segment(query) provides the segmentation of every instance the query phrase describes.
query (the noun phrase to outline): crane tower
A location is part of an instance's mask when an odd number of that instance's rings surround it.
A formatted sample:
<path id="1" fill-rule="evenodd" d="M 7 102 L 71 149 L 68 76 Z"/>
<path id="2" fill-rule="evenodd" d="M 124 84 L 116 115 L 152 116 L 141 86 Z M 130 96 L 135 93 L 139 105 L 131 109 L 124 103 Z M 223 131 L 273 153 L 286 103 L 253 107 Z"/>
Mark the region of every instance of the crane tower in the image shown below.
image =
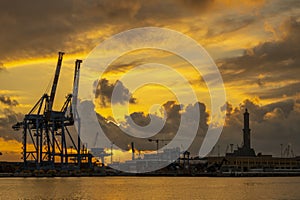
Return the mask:
<path id="1" fill-rule="evenodd" d="M 73 87 L 73 94 L 68 94 L 60 110 L 56 111 L 53 110 L 54 101 L 64 53 L 59 51 L 58 55 L 58 59 L 50 96 L 45 93 L 42 96 L 30 111 L 24 118 L 22 122 L 19 122 L 12 127 L 16 130 L 23 129 L 22 137 L 23 149 L 22 157 L 24 164 L 24 169 L 63 169 L 68 168 L 69 161 L 76 161 L 79 168 L 82 160 L 89 161 L 87 162 L 90 166 L 92 155 L 82 150 L 79 135 L 76 142 L 73 137 L 68 128 L 69 127 L 74 125 L 74 120 L 73 109 L 76 108 L 79 75 L 81 60 L 76 60 Z M 67 142 L 71 142 L 77 153 L 73 154 L 68 152 Z"/>

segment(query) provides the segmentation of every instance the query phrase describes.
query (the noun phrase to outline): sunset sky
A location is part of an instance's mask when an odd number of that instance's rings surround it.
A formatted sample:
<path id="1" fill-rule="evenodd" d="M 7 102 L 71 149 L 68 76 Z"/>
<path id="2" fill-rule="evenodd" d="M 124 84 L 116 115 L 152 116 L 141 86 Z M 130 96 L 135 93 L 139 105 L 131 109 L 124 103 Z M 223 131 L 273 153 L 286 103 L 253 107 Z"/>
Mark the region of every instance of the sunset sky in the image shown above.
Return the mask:
<path id="1" fill-rule="evenodd" d="M 23 119 L 23 115 L 29 111 L 43 93 L 49 92 L 56 65 L 58 51 L 64 51 L 65 53 L 54 107 L 59 109 L 66 95 L 72 91 L 73 72 L 75 59 L 86 59 L 90 52 L 103 41 L 113 35 L 133 28 L 153 26 L 172 29 L 187 35 L 203 46 L 217 64 L 225 85 L 227 101 L 227 114 L 225 126 L 218 144 L 223 155 L 228 144 L 242 144 L 242 114 L 246 106 L 250 113 L 250 126 L 252 130 L 252 144 L 256 151 L 268 154 L 280 155 L 280 143 L 284 146 L 291 145 L 296 155 L 300 155 L 300 43 L 300 0 L 244 0 L 240 1 L 228 0 L 201 0 L 131 1 L 89 1 L 72 0 L 52 1 L 40 1 L 2 0 L 0 4 L 0 126 L 0 150 L 3 154 L 0 160 L 18 160 L 21 152 L 21 132 L 11 131 L 11 125 Z M 163 51 L 145 50 L 124 55 L 114 62 L 102 78 L 109 81 L 98 85 L 109 90 L 121 76 L 138 65 L 151 62 L 161 63 L 172 67 L 189 80 L 191 86 L 195 90 L 204 115 L 203 130 L 210 122 L 210 101 L 206 86 L 201 77 L 190 64 L 178 56 Z M 124 96 L 124 101 L 131 100 L 129 112 L 139 112 L 144 114 L 134 116 L 143 124 L 152 105 L 156 104 L 165 105 L 166 112 L 171 115 L 177 103 L 176 96 L 167 89 L 157 85 L 148 85 Z M 100 100 L 98 111 L 102 117 L 113 120 L 109 105 L 110 97 L 103 93 L 98 96 Z M 181 91 L 181 87 L 169 72 L 161 70 L 160 76 L 173 83 L 174 87 Z M 146 78 L 152 71 L 143 67 L 141 78 Z M 181 112 L 189 112 L 186 106 L 183 111 L 177 111 L 172 117 Z M 121 99 L 117 107 L 122 110 L 123 100 Z M 118 120 L 126 122 L 126 118 L 120 115 Z M 176 101 L 171 105 L 164 104 L 169 101 Z M 154 108 L 151 112 L 160 116 Z M 128 88 L 124 84 L 124 92 Z"/>

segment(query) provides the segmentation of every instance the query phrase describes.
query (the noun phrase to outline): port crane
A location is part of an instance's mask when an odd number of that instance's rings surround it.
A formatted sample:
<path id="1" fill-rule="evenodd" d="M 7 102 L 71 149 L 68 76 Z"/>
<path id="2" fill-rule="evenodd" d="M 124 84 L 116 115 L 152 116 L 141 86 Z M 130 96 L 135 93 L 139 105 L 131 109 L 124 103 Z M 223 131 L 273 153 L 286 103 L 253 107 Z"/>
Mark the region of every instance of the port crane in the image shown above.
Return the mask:
<path id="1" fill-rule="evenodd" d="M 91 148 L 91 151 L 95 158 L 100 158 L 101 162 L 101 163 L 104 167 L 105 163 L 105 157 L 110 156 L 112 156 L 112 145 L 111 148 L 111 152 L 109 153 L 106 152 L 104 148 L 95 147 L 97 146 L 98 136 L 99 138 L 99 132 L 97 132 L 94 143 L 94 148 Z M 112 162 L 112 157 L 111 159 L 111 164 Z"/>
<path id="2" fill-rule="evenodd" d="M 77 140 L 77 146 L 73 137 L 68 128 L 74 124 L 73 108 L 75 108 L 77 102 L 78 84 L 81 60 L 75 60 L 75 69 L 73 87 L 73 94 L 68 94 L 64 103 L 60 110 L 56 111 L 53 108 L 56 93 L 64 52 L 59 52 L 57 63 L 52 86 L 50 96 L 46 93 L 42 95 L 42 96 L 24 118 L 22 122 L 19 122 L 11 127 L 15 130 L 23 129 L 22 137 L 23 149 L 22 157 L 24 164 L 24 169 L 63 169 L 68 168 L 68 164 L 69 160 L 76 160 L 80 169 L 81 160 L 88 160 L 89 165 L 91 165 L 91 161 L 92 155 L 81 151 L 81 144 L 79 134 Z M 68 153 L 67 142 L 71 142 L 73 147 L 77 150 L 77 154 Z"/>

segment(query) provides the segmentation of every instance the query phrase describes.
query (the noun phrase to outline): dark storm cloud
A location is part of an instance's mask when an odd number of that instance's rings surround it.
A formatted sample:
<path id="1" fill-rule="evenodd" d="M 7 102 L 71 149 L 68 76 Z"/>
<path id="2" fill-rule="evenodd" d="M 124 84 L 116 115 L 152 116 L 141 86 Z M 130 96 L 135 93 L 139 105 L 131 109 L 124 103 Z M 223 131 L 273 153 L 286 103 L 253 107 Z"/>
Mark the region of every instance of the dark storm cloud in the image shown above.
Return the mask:
<path id="1" fill-rule="evenodd" d="M 17 106 L 19 104 L 17 100 L 13 99 L 12 100 L 9 96 L 1 95 L 0 96 L 0 103 L 2 103 L 9 106 Z"/>
<path id="2" fill-rule="evenodd" d="M 277 88 L 268 89 L 263 91 L 257 92 L 259 91 L 249 92 L 250 95 L 256 95 L 260 97 L 262 99 L 268 99 L 284 97 L 293 97 L 298 93 L 300 92 L 300 79 L 298 83 L 287 84 L 284 86 Z"/>
<path id="3" fill-rule="evenodd" d="M 95 97 L 99 99 L 100 100 L 99 104 L 104 107 L 108 106 L 111 103 L 115 104 L 119 103 L 120 104 L 124 104 L 127 102 L 134 104 L 136 103 L 136 98 L 132 97 L 132 95 L 129 91 L 123 84 L 121 81 L 117 81 L 114 83 L 110 84 L 108 80 L 106 79 L 101 79 L 98 83 L 95 93 Z M 115 94 L 114 95 L 114 96 L 111 95 Z"/>
<path id="4" fill-rule="evenodd" d="M 300 6 L 300 1 L 296 0 L 284 0 L 286 1 L 279 0 L 273 1 L 275 0 L 271 1 L 272 5 L 271 7 L 269 4 L 266 4 L 264 7 L 264 13 L 260 13 L 265 16 L 263 17 L 268 17 L 276 15 L 278 15 L 278 13 L 282 13 L 299 8 Z"/>
<path id="5" fill-rule="evenodd" d="M 293 144 L 294 152 L 299 154 L 300 150 L 299 145 L 300 137 L 299 133 L 300 125 L 297 121 L 300 117 L 299 103 L 292 101 L 285 101 L 261 106 L 249 100 L 245 100 L 240 106 L 230 110 L 230 116 L 226 118 L 226 125 L 223 130 L 219 143 L 223 150 L 221 151 L 222 155 L 227 145 L 232 144 L 242 146 L 243 112 L 244 114 L 246 107 L 250 114 L 250 126 L 251 130 L 252 146 L 256 149 L 257 153 L 260 152 L 278 155 L 280 155 L 280 143 L 286 146 L 289 144 Z"/>
<path id="6" fill-rule="evenodd" d="M 256 1 L 223 1 L 222 7 L 219 7 L 219 10 L 214 11 L 219 14 L 221 10 L 222 15 L 218 16 L 214 21 L 215 26 L 211 27 L 210 28 L 208 33 L 210 33 L 214 35 L 231 32 L 241 29 L 245 27 L 256 23 L 263 22 L 270 20 L 270 18 L 275 17 L 281 15 L 288 16 L 292 16 L 298 12 L 293 12 L 300 8 L 300 2 L 297 0 L 288 0 L 284 1 L 278 0 L 267 1 L 261 0 Z"/>
<path id="7" fill-rule="evenodd" d="M 131 113 L 130 116 L 126 116 L 126 118 L 124 119 L 128 120 L 126 119 L 130 117 L 133 121 L 135 123 L 138 125 L 143 127 L 147 125 L 151 122 L 151 118 L 149 114 L 147 115 L 146 115 L 142 112 L 133 112 L 135 113 Z"/>
<path id="8" fill-rule="evenodd" d="M 135 17 L 135 18 L 139 20 L 143 20 L 147 23 L 161 24 L 165 21 L 169 22 L 177 20 L 183 17 L 187 17 L 193 15 L 200 16 L 212 6 L 214 2 L 210 0 L 170 0 L 160 1 L 154 0 L 156 1 L 143 1 L 140 8 Z"/>
<path id="9" fill-rule="evenodd" d="M 23 1 L 13 0 L 11 1 L 5 0 L 0 2 L 0 24 L 3 30 L 0 32 L 1 54 L 0 60 L 15 60 L 30 57 L 42 57 L 52 55 L 59 50 L 63 50 L 69 53 L 80 52 L 94 47 L 95 41 L 90 40 L 84 33 L 94 29 L 102 29 L 118 24 L 119 26 L 114 28 L 115 32 L 119 30 L 118 27 L 122 27 L 120 20 L 126 19 L 130 20 L 138 8 L 138 4 L 134 1 L 93 1 L 64 0 L 60 1 L 39 1 L 35 0 Z M 78 39 L 77 34 L 83 34 Z"/>
<path id="10" fill-rule="evenodd" d="M 300 47 L 297 45 L 293 45 L 300 41 L 300 37 L 297 33 L 300 29 L 300 23 L 292 19 L 285 23 L 285 26 L 288 30 L 288 34 L 282 41 L 274 42 L 266 42 L 259 45 L 251 49 L 246 50 L 244 55 L 240 57 L 234 58 L 226 59 L 222 65 L 222 69 L 224 66 L 224 70 L 229 69 L 233 69 L 235 70 L 240 69 L 244 69 L 244 71 L 241 71 L 240 75 L 242 75 L 250 72 L 249 76 L 256 71 L 263 72 L 280 72 L 287 69 L 296 69 L 299 63 L 298 55 Z"/>
<path id="11" fill-rule="evenodd" d="M 16 0 L 4 0 L 0 2 L 0 25 L 3 29 L 0 33 L 0 42 L 1 44 L 0 57 L 4 62 L 21 59 L 54 56 L 58 50 L 63 50 L 67 53 L 71 53 L 88 52 L 100 42 L 107 37 L 125 30 L 132 28 L 144 26 L 168 26 L 178 24 L 183 19 L 191 22 L 186 30 L 194 32 L 203 29 L 203 24 L 207 24 L 207 20 L 198 17 L 207 13 L 216 7 L 219 9 L 212 11 L 221 14 L 217 19 L 209 16 L 209 30 L 207 36 L 231 32 L 242 28 L 256 21 L 275 14 L 288 11 L 292 8 L 299 7 L 299 2 L 294 0 L 288 1 L 276 1 L 275 5 L 267 4 L 261 12 L 257 15 L 246 15 L 241 12 L 230 12 L 230 7 L 220 1 L 200 0 L 192 0 L 140 1 L 136 0 L 132 1 L 121 0 L 115 1 L 106 0 L 84 1 L 74 0 L 46 1 L 30 0 L 26 1 Z M 229 3 L 238 5 L 240 3 L 231 2 Z"/>
<path id="12" fill-rule="evenodd" d="M 54 56 L 59 49 L 69 53 L 89 52 L 100 42 L 107 37 L 125 30 L 132 28 L 144 26 L 163 26 L 176 23 L 182 18 L 198 16 L 209 9 L 212 1 L 204 0 L 206 1 L 182 0 L 174 1 L 170 0 L 164 1 L 128 1 L 122 0 L 114 1 L 106 0 L 84 1 L 75 0 L 45 1 L 31 0 L 27 1 L 15 0 L 5 0 L 0 2 L 0 25 L 2 28 L 0 35 L 1 50 L 0 51 L 0 59 L 6 62 L 31 58 Z"/>
<path id="13" fill-rule="evenodd" d="M 191 155 L 198 155 L 198 153 L 202 144 L 204 138 L 207 132 L 208 128 L 208 123 L 209 115 L 206 109 L 206 105 L 204 103 L 198 102 L 196 103 L 196 104 L 187 106 L 186 110 L 184 111 L 187 113 L 196 112 L 197 112 L 196 109 L 194 109 L 196 105 L 197 104 L 197 105 L 199 109 L 200 119 L 198 123 L 199 123 L 199 125 L 196 136 L 188 150 L 189 151 L 193 154 Z M 195 117 L 192 118 L 194 119 L 189 119 L 189 121 L 193 121 L 197 118 Z M 195 115 L 195 113 L 193 113 L 191 116 Z"/>
<path id="14" fill-rule="evenodd" d="M 293 111 L 295 106 L 295 102 L 292 100 L 286 100 L 288 101 L 283 101 L 269 104 L 263 107 L 269 112 L 270 112 L 278 108 L 282 111 L 285 117 L 288 117 L 292 111 Z"/>
<path id="15" fill-rule="evenodd" d="M 226 123 L 218 143 L 220 147 L 220 154 L 224 154 L 227 146 L 234 143 L 234 147 L 242 145 L 243 114 L 247 108 L 250 114 L 250 122 L 252 145 L 255 149 L 257 153 L 262 152 L 266 154 L 280 155 L 280 144 L 286 145 L 291 144 L 295 153 L 298 155 L 300 151 L 300 144 L 299 146 L 300 137 L 299 133 L 300 127 L 299 121 L 300 115 L 300 106 L 299 102 L 290 100 L 286 101 L 278 102 L 262 106 L 250 100 L 246 100 L 237 107 L 233 107 L 230 103 L 227 103 L 227 112 Z M 129 149 L 129 143 L 134 142 L 137 149 L 142 150 L 156 150 L 156 143 L 149 142 L 147 138 L 136 138 L 123 133 L 114 123 L 107 123 L 103 117 L 99 117 L 99 121 L 106 135 L 118 146 L 124 149 Z M 196 105 L 189 105 L 182 111 L 182 106 L 170 100 L 163 105 L 167 115 L 166 122 L 160 132 L 152 138 L 172 139 L 175 135 L 180 124 L 180 119 L 184 114 L 189 113 L 193 116 L 194 109 L 191 109 Z M 202 144 L 203 139 L 207 131 L 208 125 L 208 115 L 205 104 L 201 103 L 197 103 L 199 108 L 200 116 L 199 126 L 196 137 L 189 149 L 192 155 L 197 155 Z M 140 112 L 135 112 L 126 118 L 131 117 L 136 124 L 142 126 L 147 126 L 150 122 L 150 115 Z M 161 147 L 169 142 L 161 142 L 160 147 Z M 187 121 L 193 121 L 192 117 Z M 126 124 L 130 126 L 131 123 Z"/>
<path id="16" fill-rule="evenodd" d="M 10 108 L 3 108 L 5 109 L 0 109 L 0 137 L 5 138 L 3 139 L 9 140 L 13 139 L 14 140 L 21 141 L 21 137 L 22 139 L 20 132 L 15 132 L 11 127 L 21 119 L 23 118 L 23 115 L 21 113 L 17 113 L 13 110 Z"/>
<path id="17" fill-rule="evenodd" d="M 300 43 L 300 22 L 295 20 L 293 17 L 283 24 L 283 31 L 285 31 L 287 35 L 280 41 L 268 42 L 262 43 L 251 49 L 246 50 L 243 56 L 232 58 L 230 58 L 219 61 L 219 66 L 225 82 L 230 83 L 242 81 L 246 85 L 257 84 L 261 87 L 264 86 L 263 92 L 256 93 L 255 91 L 251 94 L 256 94 L 261 98 L 265 99 L 286 96 L 294 96 L 299 90 L 300 56 L 299 58 L 300 50 L 300 45 L 295 45 Z M 286 81 L 285 85 L 278 85 L 277 87 L 269 88 L 265 88 L 270 83 L 275 84 L 281 81 Z"/>
<path id="18" fill-rule="evenodd" d="M 193 108 L 199 107 L 200 121 L 195 123 L 199 124 L 196 137 L 194 141 L 189 149 L 193 154 L 197 154 L 202 143 L 203 138 L 207 130 L 208 126 L 207 121 L 209 116 L 206 110 L 205 104 L 199 102 L 193 105 L 189 105 L 183 110 L 181 105 L 177 104 L 173 101 L 167 101 L 163 106 L 166 116 L 166 120 L 164 125 L 162 129 L 154 136 L 149 138 L 154 139 L 165 139 L 170 140 L 174 137 L 177 132 L 180 125 L 180 120 L 182 116 L 187 114 L 191 117 L 186 120 L 190 123 L 196 120 L 193 117 L 197 111 Z M 148 138 L 139 138 L 131 136 L 122 132 L 120 128 L 115 124 L 111 122 L 107 123 L 105 118 L 98 116 L 99 122 L 101 126 L 109 139 L 115 144 L 121 148 L 128 150 L 130 142 L 134 142 L 136 149 L 141 150 L 156 150 L 156 143 L 150 142 L 149 143 Z M 131 114 L 125 118 L 126 120 L 125 124 L 129 132 L 134 130 L 130 128 L 131 124 L 129 117 L 133 120 L 134 123 L 142 127 L 146 126 L 150 123 L 155 123 L 160 124 L 163 119 L 157 116 L 150 114 L 146 114 L 142 112 L 136 112 Z M 168 141 L 159 143 L 160 147 L 161 147 L 168 143 Z M 186 130 L 189 130 L 188 123 L 185 125 Z"/>
<path id="19" fill-rule="evenodd" d="M 135 58 L 136 59 L 130 62 L 126 61 L 122 61 L 122 59 L 120 62 L 114 63 L 110 65 L 107 71 L 121 72 L 125 72 L 137 66 L 144 64 L 146 62 L 142 59 L 139 59 L 139 60 Z"/>
<path id="20" fill-rule="evenodd" d="M 228 15 L 222 17 L 222 18 L 215 20 L 214 24 L 218 24 L 215 26 L 213 26 L 209 27 L 209 28 L 206 35 L 208 37 L 212 37 L 214 36 L 232 32 L 243 28 L 250 25 L 256 21 L 257 20 L 255 16 L 251 15 L 242 15 L 237 17 L 237 15 L 235 14 L 230 14 Z"/>
<path id="21" fill-rule="evenodd" d="M 99 123 L 105 127 L 103 129 L 107 136 L 112 141 L 119 147 L 124 149 L 128 149 L 131 142 L 135 142 L 135 147 L 140 150 L 156 150 L 156 144 L 148 141 L 148 138 L 139 138 L 131 136 L 122 132 L 120 128 L 113 123 L 108 124 L 103 122 L 101 124 L 101 119 L 103 120 L 105 119 L 100 117 Z M 155 138 L 164 139 L 172 139 L 175 135 L 177 131 L 180 124 L 180 116 L 181 106 L 177 104 L 173 101 L 167 101 L 163 106 L 166 115 L 166 119 L 165 123 L 163 127 L 155 136 L 150 138 L 157 139 Z M 131 126 L 132 125 L 128 118 L 131 118 L 136 125 L 143 127 L 147 125 L 151 122 L 152 123 L 151 119 L 154 119 L 154 123 L 159 123 L 158 120 L 163 121 L 160 117 L 148 114 L 141 112 L 130 113 L 130 116 L 125 117 L 126 120 L 124 126 L 130 126 L 126 129 L 130 132 L 132 131 Z"/>
<path id="22" fill-rule="evenodd" d="M 226 111 L 226 116 L 229 117 L 230 117 L 231 114 L 233 110 L 233 108 L 232 104 L 231 104 L 228 102 L 227 101 L 225 105 L 221 107 L 221 111 L 224 112 L 222 111 Z"/>

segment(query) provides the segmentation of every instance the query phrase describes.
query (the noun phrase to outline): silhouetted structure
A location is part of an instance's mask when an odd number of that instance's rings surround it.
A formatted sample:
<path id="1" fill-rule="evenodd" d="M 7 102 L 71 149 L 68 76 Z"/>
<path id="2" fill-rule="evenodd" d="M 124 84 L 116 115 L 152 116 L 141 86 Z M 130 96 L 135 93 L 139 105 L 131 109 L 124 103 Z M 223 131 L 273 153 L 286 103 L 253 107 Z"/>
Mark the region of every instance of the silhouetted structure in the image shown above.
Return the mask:
<path id="1" fill-rule="evenodd" d="M 249 126 L 249 113 L 247 109 L 246 108 L 244 115 L 244 120 L 243 137 L 243 146 L 241 147 L 237 147 L 239 148 L 232 153 L 227 153 L 226 156 L 239 156 L 254 157 L 256 156 L 255 152 L 253 148 L 251 148 L 251 139 L 250 134 L 251 130 Z"/>
<path id="2" fill-rule="evenodd" d="M 80 168 L 82 160 L 87 160 L 91 168 L 91 163 L 92 155 L 85 151 L 83 151 L 79 136 L 79 134 L 77 139 L 78 141 L 77 146 L 68 128 L 69 127 L 74 125 L 74 117 L 72 107 L 76 108 L 77 93 L 79 72 L 81 60 L 76 60 L 75 65 L 75 69 L 73 90 L 73 94 L 68 94 L 66 98 L 67 98 L 62 107 L 59 111 L 54 111 L 53 106 L 63 58 L 64 53 L 59 51 L 58 59 L 50 96 L 45 93 L 35 105 L 28 114 L 26 114 L 23 121 L 17 123 L 12 128 L 16 130 L 23 129 L 23 155 L 24 169 L 46 169 L 44 170 L 53 169 L 68 169 L 70 160 L 77 162 L 77 167 Z M 73 147 L 76 149 L 77 153 L 73 154 L 68 152 L 67 141 L 71 142 Z"/>

